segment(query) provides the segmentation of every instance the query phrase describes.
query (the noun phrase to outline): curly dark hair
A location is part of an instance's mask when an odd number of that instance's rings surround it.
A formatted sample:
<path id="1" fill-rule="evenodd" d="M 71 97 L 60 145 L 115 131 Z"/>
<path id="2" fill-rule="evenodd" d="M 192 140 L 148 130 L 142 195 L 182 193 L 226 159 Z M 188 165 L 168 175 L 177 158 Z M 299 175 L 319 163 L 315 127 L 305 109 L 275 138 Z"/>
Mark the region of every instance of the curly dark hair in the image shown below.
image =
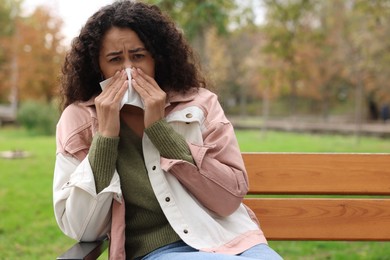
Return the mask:
<path id="1" fill-rule="evenodd" d="M 73 39 L 71 49 L 67 54 L 62 69 L 61 85 L 62 109 L 77 101 L 86 101 L 101 92 L 99 83 L 102 79 L 99 63 L 99 53 L 105 33 L 113 27 L 124 28 L 129 28 L 136 32 L 142 42 L 155 60 L 155 80 L 165 92 L 173 91 L 184 92 L 192 88 L 206 87 L 205 78 L 201 75 L 199 65 L 195 58 L 194 53 L 182 34 L 173 21 L 156 6 L 129 0 L 121 0 L 103 7 L 89 18 L 79 35 Z"/>

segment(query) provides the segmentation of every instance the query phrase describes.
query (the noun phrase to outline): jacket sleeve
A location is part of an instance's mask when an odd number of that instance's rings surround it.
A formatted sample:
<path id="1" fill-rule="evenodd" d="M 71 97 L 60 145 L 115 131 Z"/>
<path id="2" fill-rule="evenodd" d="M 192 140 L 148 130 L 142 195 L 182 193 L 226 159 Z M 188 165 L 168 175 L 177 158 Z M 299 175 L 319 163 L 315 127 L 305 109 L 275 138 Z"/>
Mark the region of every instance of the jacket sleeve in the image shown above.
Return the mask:
<path id="1" fill-rule="evenodd" d="M 206 207 L 221 216 L 227 216 L 231 214 L 238 208 L 242 201 L 248 190 L 248 180 L 246 171 L 232 124 L 226 118 L 222 109 L 217 101 L 216 96 L 212 96 L 212 100 L 208 102 L 201 102 L 209 105 L 204 108 L 206 116 L 204 123 L 203 140 L 203 144 L 188 143 L 195 165 L 185 161 L 162 158 L 162 168 L 172 174 Z"/>
<path id="2" fill-rule="evenodd" d="M 96 195 L 94 177 L 87 157 L 81 163 L 71 157 L 66 156 L 57 153 L 54 173 L 53 188 L 53 197 L 54 209 L 56 220 L 61 230 L 70 237 L 79 241 L 94 241 L 105 236 L 109 230 L 111 218 L 111 205 L 115 191 L 119 185 L 119 178 L 113 178 L 110 185 L 100 193 Z"/>
<path id="3" fill-rule="evenodd" d="M 89 134 L 85 134 L 86 128 L 84 123 L 75 122 L 73 114 L 68 111 L 65 110 L 57 126 L 57 152 L 54 172 L 53 187 L 53 200 L 55 216 L 57 222 L 60 228 L 65 234 L 74 239 L 81 241 L 94 241 L 106 235 L 110 228 L 111 216 L 111 206 L 113 198 L 120 200 L 121 196 L 119 177 L 116 171 L 109 185 L 97 194 L 96 191 L 94 175 L 88 157 L 88 149 L 85 148 L 91 144 L 86 141 Z M 83 113 L 78 113 L 81 117 Z"/>

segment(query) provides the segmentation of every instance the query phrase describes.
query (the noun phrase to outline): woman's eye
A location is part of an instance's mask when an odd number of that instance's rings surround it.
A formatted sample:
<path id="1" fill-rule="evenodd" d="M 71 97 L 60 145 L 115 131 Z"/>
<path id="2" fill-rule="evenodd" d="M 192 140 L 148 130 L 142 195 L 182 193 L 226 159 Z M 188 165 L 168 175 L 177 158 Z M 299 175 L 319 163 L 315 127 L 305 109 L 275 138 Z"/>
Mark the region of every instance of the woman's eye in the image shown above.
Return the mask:
<path id="1" fill-rule="evenodd" d="M 139 60 L 143 58 L 145 56 L 142 54 L 134 54 L 132 58 L 132 59 L 136 61 L 137 60 Z"/>
<path id="2" fill-rule="evenodd" d="M 114 57 L 109 60 L 111 62 L 116 62 L 121 60 L 120 57 Z"/>

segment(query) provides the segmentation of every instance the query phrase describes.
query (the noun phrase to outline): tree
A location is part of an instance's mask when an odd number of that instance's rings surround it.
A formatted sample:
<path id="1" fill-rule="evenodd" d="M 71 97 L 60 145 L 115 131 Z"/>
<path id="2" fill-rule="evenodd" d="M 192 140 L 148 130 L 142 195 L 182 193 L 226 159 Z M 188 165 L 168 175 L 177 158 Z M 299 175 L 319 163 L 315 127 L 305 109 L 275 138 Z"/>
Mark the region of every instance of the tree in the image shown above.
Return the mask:
<path id="1" fill-rule="evenodd" d="M 349 52 L 353 60 L 349 59 L 352 70 L 350 75 L 354 75 L 354 82 L 356 86 L 356 91 L 362 100 L 357 100 L 357 107 L 361 103 L 366 104 L 368 113 L 370 103 L 374 102 L 378 108 L 385 106 L 390 104 L 390 86 L 388 76 L 390 72 L 389 66 L 390 56 L 389 52 L 390 44 L 387 39 L 390 32 L 390 1 L 356 0 L 350 2 L 350 18 L 351 22 L 347 28 L 348 32 L 347 42 L 350 47 Z"/>
<path id="2" fill-rule="evenodd" d="M 301 96 L 306 97 L 312 100 L 314 105 L 314 110 L 322 111 L 323 119 L 327 119 L 329 114 L 331 105 L 339 100 L 337 97 L 348 81 L 345 68 L 345 56 L 342 49 L 344 28 L 346 23 L 345 4 L 343 0 L 333 0 L 335 1 L 316 2 L 313 11 L 313 16 L 318 17 L 314 20 L 316 25 L 305 32 L 305 35 L 300 35 L 300 47 L 297 51 L 297 56 L 300 62 L 299 70 L 301 70 L 302 80 L 304 87 L 300 94 Z"/>
<path id="3" fill-rule="evenodd" d="M 0 80 L 4 75 L 7 80 L 2 80 L 0 84 L 0 103 L 10 103 L 11 112 L 10 117 L 15 117 L 18 97 L 17 86 L 18 75 L 17 70 L 17 66 L 18 66 L 16 53 L 17 49 L 16 45 L 18 40 L 17 23 L 20 12 L 20 1 L 0 0 L 0 42 L 1 46 L 0 53 Z"/>
<path id="4" fill-rule="evenodd" d="M 260 88 L 261 80 L 260 68 L 263 63 L 264 59 L 260 52 L 261 48 L 264 44 L 263 34 L 258 30 L 254 24 L 248 24 L 247 26 L 237 29 L 230 34 L 227 41 L 228 45 L 228 56 L 231 61 L 231 65 L 226 82 L 226 91 L 223 92 L 221 96 L 225 98 L 232 105 L 239 103 L 240 109 L 239 113 L 243 116 L 247 115 L 247 106 L 252 100 L 257 99 L 262 96 Z"/>
<path id="5" fill-rule="evenodd" d="M 312 26 L 310 18 L 308 19 L 310 13 L 313 9 L 314 1 L 306 0 L 264 0 L 265 7 L 267 8 L 267 24 L 264 29 L 267 35 L 269 41 L 263 50 L 267 53 L 275 55 L 284 61 L 289 68 L 286 74 L 290 87 L 290 109 L 291 113 L 294 113 L 296 109 L 296 98 L 298 94 L 298 82 L 300 78 L 300 71 L 298 68 L 297 51 L 299 47 L 299 35 L 305 32 L 308 27 Z"/>
<path id="6" fill-rule="evenodd" d="M 19 14 L 20 7 L 20 3 L 18 1 L 4 0 L 0 0 L 0 57 L 0 77 L 3 75 L 9 75 L 7 70 L 7 66 L 12 62 L 12 47 L 15 42 L 15 38 L 12 36 L 15 34 L 15 30 L 16 26 L 15 19 Z M 0 84 L 0 103 L 8 103 L 9 101 L 10 90 L 7 86 L 7 84 L 12 79 L 8 78 L 5 82 L 4 79 Z"/>
<path id="7" fill-rule="evenodd" d="M 49 10 L 44 7 L 39 7 L 28 17 L 26 17 L 20 27 L 21 36 L 20 43 L 20 71 L 24 73 L 20 80 L 20 96 L 21 100 L 26 100 L 31 98 L 50 102 L 56 94 L 58 83 L 58 78 L 65 50 L 61 43 L 64 38 L 60 31 L 63 21 L 59 18 L 51 15 Z"/>
<path id="8" fill-rule="evenodd" d="M 20 1 L 4 0 L 0 0 L 0 35 L 1 37 L 5 36 L 9 36 L 13 33 L 14 29 L 13 17 L 14 18 L 19 13 L 20 7 Z"/>
<path id="9" fill-rule="evenodd" d="M 206 51 L 205 55 L 207 55 L 209 63 L 208 68 L 208 72 L 207 74 L 210 80 L 216 88 L 217 90 L 222 91 L 224 90 L 224 86 L 226 86 L 228 77 L 229 70 L 231 66 L 231 56 L 229 50 L 228 51 L 227 39 L 218 35 L 216 28 L 211 28 L 208 32 L 206 36 Z"/>
<path id="10" fill-rule="evenodd" d="M 206 36 L 210 28 L 215 28 L 219 35 L 227 32 L 229 23 L 232 21 L 232 15 L 233 11 L 237 10 L 237 3 L 233 0 L 216 0 L 212 1 L 206 0 L 195 0 L 191 1 L 181 0 L 149 0 L 148 2 L 155 4 L 168 13 L 181 27 L 191 42 L 194 48 L 198 51 L 200 58 L 202 64 L 207 67 L 208 65 L 208 58 L 206 52 Z"/>
<path id="11" fill-rule="evenodd" d="M 63 59 L 65 50 L 61 43 L 63 37 L 60 31 L 63 21 L 59 18 L 51 15 L 49 10 L 43 7 L 39 7 L 30 15 L 26 17 L 22 17 L 18 15 L 14 17 L 14 29 L 12 33 L 12 37 L 2 37 L 1 39 L 9 56 L 7 56 L 7 62 L 8 66 L 3 66 L 0 72 L 0 79 L 3 84 L 2 87 L 8 91 L 1 92 L 0 95 L 3 100 L 7 99 L 8 93 L 12 90 L 14 99 L 21 100 L 35 99 L 48 102 L 52 100 L 56 92 L 61 63 Z"/>

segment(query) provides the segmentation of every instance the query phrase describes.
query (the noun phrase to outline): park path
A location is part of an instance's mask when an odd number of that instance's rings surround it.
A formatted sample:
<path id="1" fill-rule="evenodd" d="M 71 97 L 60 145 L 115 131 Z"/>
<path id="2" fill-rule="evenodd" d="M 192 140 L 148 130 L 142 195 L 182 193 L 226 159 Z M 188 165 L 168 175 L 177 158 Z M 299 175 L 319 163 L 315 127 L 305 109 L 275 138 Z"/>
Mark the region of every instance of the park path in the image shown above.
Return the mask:
<path id="1" fill-rule="evenodd" d="M 310 121 L 300 120 L 299 118 L 293 119 L 275 119 L 264 121 L 260 120 L 236 117 L 229 118 L 236 129 L 254 129 L 269 130 L 295 132 L 337 134 L 354 135 L 375 136 L 380 137 L 390 137 L 390 122 L 383 122 L 379 121 L 375 122 L 366 122 L 359 124 L 351 122 L 336 122 L 314 121 Z"/>

